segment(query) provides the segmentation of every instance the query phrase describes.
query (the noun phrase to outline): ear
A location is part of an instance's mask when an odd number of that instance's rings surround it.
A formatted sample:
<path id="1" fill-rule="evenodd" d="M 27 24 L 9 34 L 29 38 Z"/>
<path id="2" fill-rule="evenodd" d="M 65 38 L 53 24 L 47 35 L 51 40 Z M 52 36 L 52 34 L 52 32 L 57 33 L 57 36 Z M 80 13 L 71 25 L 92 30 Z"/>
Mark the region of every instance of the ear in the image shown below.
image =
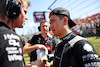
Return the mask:
<path id="1" fill-rule="evenodd" d="M 64 17 L 64 21 L 68 21 L 68 18 L 66 17 Z"/>
<path id="2" fill-rule="evenodd" d="M 68 24 L 68 18 L 66 17 L 64 17 L 64 24 Z"/>

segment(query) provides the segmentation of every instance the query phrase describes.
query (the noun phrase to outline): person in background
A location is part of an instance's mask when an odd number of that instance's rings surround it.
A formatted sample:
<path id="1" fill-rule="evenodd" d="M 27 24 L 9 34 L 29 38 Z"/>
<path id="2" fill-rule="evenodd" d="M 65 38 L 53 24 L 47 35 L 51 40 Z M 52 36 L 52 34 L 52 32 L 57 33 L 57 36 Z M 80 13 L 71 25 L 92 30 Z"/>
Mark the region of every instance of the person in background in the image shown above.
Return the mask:
<path id="1" fill-rule="evenodd" d="M 49 16 L 50 20 L 50 28 L 53 32 L 55 37 L 56 36 L 59 36 L 60 40 L 60 41 L 55 47 L 55 57 L 53 65 L 53 67 L 100 67 L 100 59 L 94 48 L 91 43 L 84 38 L 73 33 L 71 29 L 72 27 L 76 25 L 72 20 L 71 20 L 69 11 L 66 9 L 61 7 L 57 7 L 59 8 L 56 8 L 51 11 Z"/>
<path id="2" fill-rule="evenodd" d="M 99 15 L 95 21 L 96 23 L 96 37 L 97 35 L 96 39 L 100 38 L 100 18 Z"/>
<path id="3" fill-rule="evenodd" d="M 31 62 L 35 61 L 35 60 L 39 60 L 37 59 L 37 52 L 38 50 L 37 49 L 44 50 L 45 49 L 45 47 L 48 49 L 48 54 L 54 54 L 53 51 L 54 50 L 54 44 L 56 44 L 55 41 L 52 35 L 49 34 L 49 25 L 48 22 L 46 20 L 42 20 L 40 24 L 40 27 L 38 27 L 39 31 L 41 31 L 41 33 L 37 35 L 33 35 L 25 45 L 23 49 L 23 53 L 25 54 L 25 53 L 31 53 L 31 58 L 30 59 Z M 44 57 L 45 59 L 42 58 L 42 60 L 41 61 L 43 62 L 43 60 L 52 60 L 53 56 L 50 56 L 49 55 L 47 56 L 46 54 L 45 57 Z M 49 59 L 49 57 L 51 58 Z M 48 58 L 47 57 L 48 57 Z"/>

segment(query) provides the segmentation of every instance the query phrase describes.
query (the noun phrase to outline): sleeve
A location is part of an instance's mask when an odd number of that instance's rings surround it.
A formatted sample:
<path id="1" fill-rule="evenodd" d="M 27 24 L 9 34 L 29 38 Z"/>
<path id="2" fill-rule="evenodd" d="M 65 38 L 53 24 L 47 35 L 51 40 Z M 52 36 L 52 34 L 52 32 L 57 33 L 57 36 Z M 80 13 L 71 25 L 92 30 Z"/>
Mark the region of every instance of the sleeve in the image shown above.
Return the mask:
<path id="1" fill-rule="evenodd" d="M 28 43 L 32 44 L 33 46 L 35 41 L 35 36 L 33 35 L 28 41 Z"/>
<path id="2" fill-rule="evenodd" d="M 52 47 L 52 50 L 56 50 L 55 49 L 56 42 L 54 38 L 49 38 L 46 42 L 48 43 L 46 44 Z"/>
<path id="3" fill-rule="evenodd" d="M 86 67 L 100 67 L 100 59 L 93 46 L 92 45 L 92 44 L 85 40 L 82 40 L 78 42 L 74 45 L 74 49 L 75 53 L 74 51 L 75 55 L 78 55 L 76 57 L 81 65 L 81 66 Z"/>

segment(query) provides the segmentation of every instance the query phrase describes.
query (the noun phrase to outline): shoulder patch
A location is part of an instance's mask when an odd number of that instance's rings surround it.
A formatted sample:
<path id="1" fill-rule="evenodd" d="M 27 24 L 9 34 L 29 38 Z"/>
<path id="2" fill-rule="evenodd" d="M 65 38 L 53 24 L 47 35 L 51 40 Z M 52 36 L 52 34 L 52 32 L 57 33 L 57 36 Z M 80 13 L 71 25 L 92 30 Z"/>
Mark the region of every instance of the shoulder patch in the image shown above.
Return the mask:
<path id="1" fill-rule="evenodd" d="M 91 45 L 87 44 L 86 43 L 83 47 L 84 51 L 85 50 L 89 52 L 94 50 L 93 49 Z"/>
<path id="2" fill-rule="evenodd" d="M 73 39 L 68 42 L 73 48 L 74 44 L 80 40 L 86 40 L 86 39 L 77 35 L 77 36 L 73 38 Z"/>

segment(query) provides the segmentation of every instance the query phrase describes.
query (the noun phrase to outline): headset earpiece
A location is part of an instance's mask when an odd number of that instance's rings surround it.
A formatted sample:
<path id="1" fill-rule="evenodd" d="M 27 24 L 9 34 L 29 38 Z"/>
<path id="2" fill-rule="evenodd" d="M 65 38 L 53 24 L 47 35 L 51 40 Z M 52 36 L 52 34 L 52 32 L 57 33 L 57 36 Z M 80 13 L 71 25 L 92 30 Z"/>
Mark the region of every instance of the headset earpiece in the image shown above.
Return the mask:
<path id="1" fill-rule="evenodd" d="M 8 17 L 8 18 L 12 19 L 16 19 L 19 15 L 21 12 L 20 5 L 16 2 L 9 1 L 11 2 L 7 3 L 6 2 L 5 11 L 6 9 L 6 14 Z M 9 0 L 5 0 L 7 1 Z"/>
<path id="2" fill-rule="evenodd" d="M 40 26 L 38 27 L 38 31 L 41 31 Z"/>
<path id="3" fill-rule="evenodd" d="M 49 32 L 51 30 L 49 27 Z"/>

